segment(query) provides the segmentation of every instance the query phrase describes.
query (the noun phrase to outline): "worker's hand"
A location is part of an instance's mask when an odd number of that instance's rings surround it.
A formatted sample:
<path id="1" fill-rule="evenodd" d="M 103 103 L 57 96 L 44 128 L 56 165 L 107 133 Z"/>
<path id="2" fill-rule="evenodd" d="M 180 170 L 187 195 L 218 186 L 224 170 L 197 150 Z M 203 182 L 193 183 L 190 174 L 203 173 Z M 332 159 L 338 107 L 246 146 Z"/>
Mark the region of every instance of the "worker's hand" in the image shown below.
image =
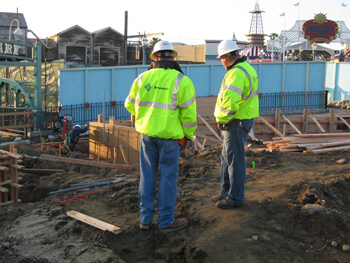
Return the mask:
<path id="1" fill-rule="evenodd" d="M 89 125 L 87 124 L 85 124 L 85 127 Z"/>
<path id="2" fill-rule="evenodd" d="M 190 140 L 186 139 L 184 139 L 181 144 L 180 147 L 180 152 L 182 152 L 186 150 L 189 146 L 190 142 Z"/>
<path id="3" fill-rule="evenodd" d="M 217 128 L 221 131 L 225 131 L 226 129 L 223 124 L 221 124 L 217 123 Z"/>

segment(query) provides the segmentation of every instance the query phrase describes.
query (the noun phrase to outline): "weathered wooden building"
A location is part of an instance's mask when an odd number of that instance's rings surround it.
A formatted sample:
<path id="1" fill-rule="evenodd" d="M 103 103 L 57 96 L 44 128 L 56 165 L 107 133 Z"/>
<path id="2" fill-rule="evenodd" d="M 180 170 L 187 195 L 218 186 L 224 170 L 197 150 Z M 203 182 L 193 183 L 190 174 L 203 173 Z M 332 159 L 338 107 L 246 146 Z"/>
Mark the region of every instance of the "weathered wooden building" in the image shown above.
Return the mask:
<path id="1" fill-rule="evenodd" d="M 76 25 L 48 38 L 48 49 L 53 49 L 52 56 L 46 58 L 50 60 L 64 59 L 67 67 L 73 67 L 97 65 L 102 66 L 118 66 L 124 64 L 124 36 L 117 31 L 109 27 L 91 33 L 79 26 Z"/>
<path id="2" fill-rule="evenodd" d="M 0 12 L 0 39 L 5 40 L 27 43 L 27 24 L 23 14 L 21 13 L 14 13 Z M 26 56 L 27 54 L 27 49 L 21 47 L 19 50 L 18 55 L 22 56 Z M 15 35 L 14 32 L 17 28 L 18 27 L 21 31 L 22 35 Z M 0 53 L 4 53 L 6 48 L 4 43 L 0 48 Z"/>

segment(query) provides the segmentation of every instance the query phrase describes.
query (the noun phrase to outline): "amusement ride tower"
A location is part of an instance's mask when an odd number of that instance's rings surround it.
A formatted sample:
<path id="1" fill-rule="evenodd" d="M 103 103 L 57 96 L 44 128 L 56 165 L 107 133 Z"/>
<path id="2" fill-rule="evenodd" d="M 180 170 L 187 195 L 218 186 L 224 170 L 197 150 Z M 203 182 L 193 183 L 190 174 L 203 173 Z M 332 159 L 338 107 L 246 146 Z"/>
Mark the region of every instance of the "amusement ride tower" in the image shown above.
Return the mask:
<path id="1" fill-rule="evenodd" d="M 258 0 L 255 5 L 255 9 L 249 13 L 252 13 L 252 17 L 251 22 L 249 34 L 247 35 L 248 39 L 249 46 L 258 46 L 263 47 L 264 45 L 264 38 L 266 35 L 263 31 L 262 15 L 261 14 L 265 11 L 260 10 L 258 2 Z"/>

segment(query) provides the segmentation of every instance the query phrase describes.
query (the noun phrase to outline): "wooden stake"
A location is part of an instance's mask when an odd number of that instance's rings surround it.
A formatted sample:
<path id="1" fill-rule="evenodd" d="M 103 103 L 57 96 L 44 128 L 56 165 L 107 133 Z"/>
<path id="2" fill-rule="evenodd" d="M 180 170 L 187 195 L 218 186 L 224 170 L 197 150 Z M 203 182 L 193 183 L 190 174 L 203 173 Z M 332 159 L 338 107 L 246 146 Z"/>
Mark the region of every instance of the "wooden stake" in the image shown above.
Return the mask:
<path id="1" fill-rule="evenodd" d="M 120 145 L 120 149 L 124 160 L 127 165 L 129 165 L 128 161 L 124 153 L 122 145 Z"/>
<path id="2" fill-rule="evenodd" d="M 282 116 L 289 124 L 298 134 L 302 134 L 298 128 L 297 128 L 283 113 Z"/>
<path id="3" fill-rule="evenodd" d="M 95 227 L 104 231 L 106 231 L 106 230 L 111 232 L 114 234 L 118 234 L 122 232 L 121 228 L 118 227 L 102 221 L 97 219 L 78 212 L 76 211 L 68 211 L 66 214 L 71 217 L 85 223 Z"/>
<path id="4" fill-rule="evenodd" d="M 314 116 L 313 117 L 310 110 L 310 116 L 312 119 L 320 129 L 322 132 L 326 132 L 325 131 L 323 128 Z"/>
<path id="5" fill-rule="evenodd" d="M 203 117 L 198 113 L 197 114 L 198 116 L 207 127 L 214 135 L 220 142 L 224 141 L 222 139 L 209 124 L 209 123 L 205 121 Z"/>
<path id="6" fill-rule="evenodd" d="M 263 121 L 268 127 L 281 137 L 283 137 L 283 134 L 274 127 L 267 121 L 261 116 L 259 116 L 259 119 Z"/>
<path id="7" fill-rule="evenodd" d="M 341 116 L 337 113 L 337 115 L 345 125 L 349 128 L 350 128 L 350 124 Z"/>

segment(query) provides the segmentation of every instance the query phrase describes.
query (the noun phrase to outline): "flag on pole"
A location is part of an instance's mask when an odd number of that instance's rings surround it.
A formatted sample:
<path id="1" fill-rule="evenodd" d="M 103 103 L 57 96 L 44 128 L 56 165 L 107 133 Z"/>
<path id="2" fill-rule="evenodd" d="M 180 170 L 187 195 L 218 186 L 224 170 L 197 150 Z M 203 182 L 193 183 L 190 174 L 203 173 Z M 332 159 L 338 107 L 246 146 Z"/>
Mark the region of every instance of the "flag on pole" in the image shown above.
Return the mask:
<path id="1" fill-rule="evenodd" d="M 347 5 L 348 4 L 342 3 L 342 7 L 346 7 Z"/>
<path id="2" fill-rule="evenodd" d="M 298 2 L 293 5 L 297 7 L 298 5 L 299 7 L 299 2 Z"/>
<path id="3" fill-rule="evenodd" d="M 282 16 L 280 17 L 285 16 L 285 12 L 279 15 Z"/>

